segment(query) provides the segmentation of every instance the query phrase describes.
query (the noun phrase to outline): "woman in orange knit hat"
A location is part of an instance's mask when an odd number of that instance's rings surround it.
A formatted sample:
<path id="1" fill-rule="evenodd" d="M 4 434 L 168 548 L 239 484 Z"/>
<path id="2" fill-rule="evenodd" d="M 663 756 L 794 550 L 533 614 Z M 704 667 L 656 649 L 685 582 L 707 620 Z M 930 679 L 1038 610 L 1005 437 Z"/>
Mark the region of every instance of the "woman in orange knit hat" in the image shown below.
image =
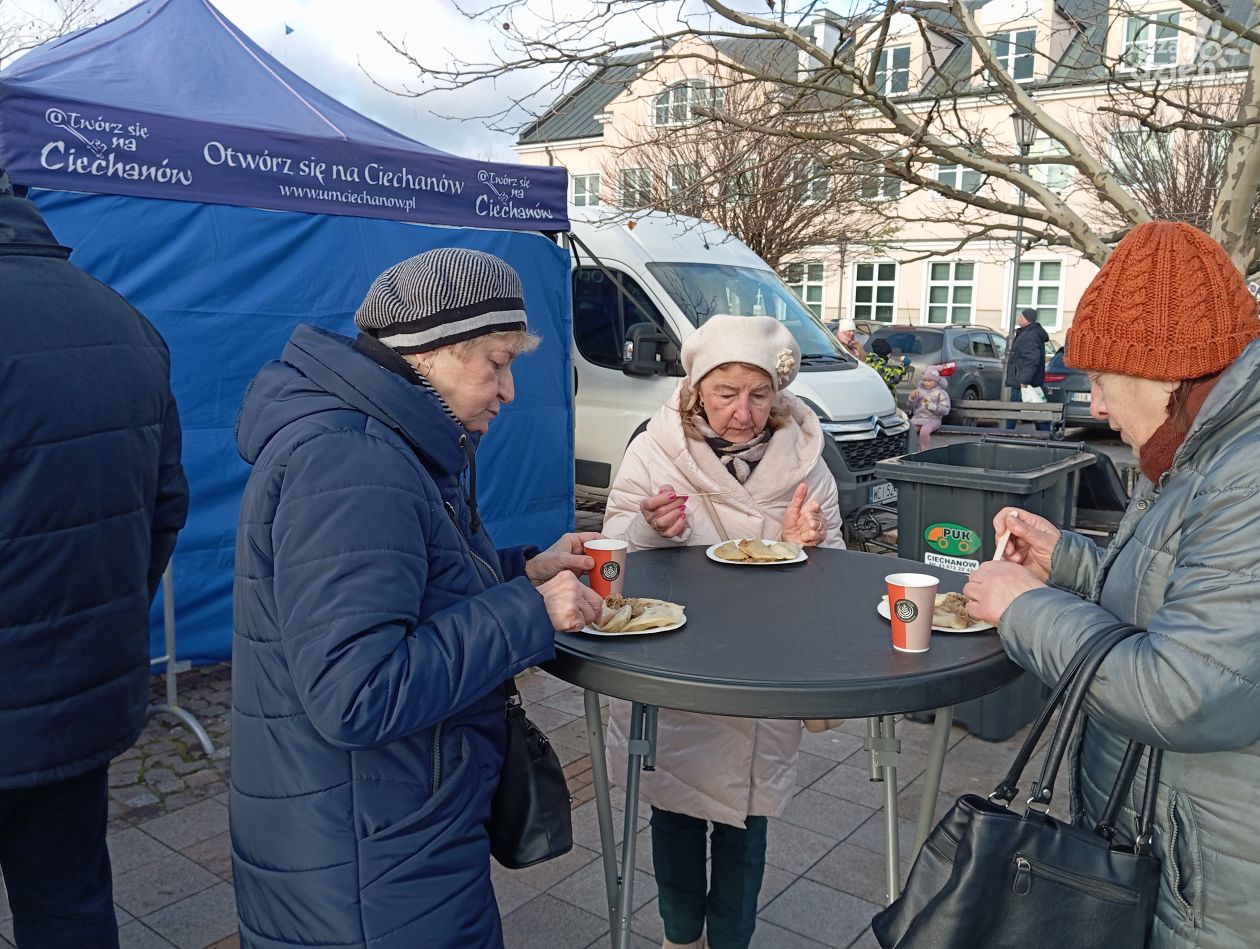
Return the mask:
<path id="1" fill-rule="evenodd" d="M 1048 683 L 1057 680 L 1074 654 L 1094 634 L 1120 620 L 1139 629 L 1107 655 L 1087 701 L 1088 720 L 1073 755 L 1071 813 L 1082 825 L 1094 826 L 1130 738 L 1162 750 L 1154 846 L 1163 872 L 1148 943 L 1151 947 L 1235 947 L 1255 945 L 1260 926 L 1260 850 L 1253 841 L 1260 816 L 1260 468 L 1260 318 L 1245 281 L 1218 243 L 1185 223 L 1154 222 L 1138 226 L 1121 241 L 1082 297 L 1066 341 L 1070 365 L 1088 371 L 1092 384 L 1092 413 L 1115 429 L 1136 454 L 1143 476 L 1114 540 L 1106 550 L 1037 516 L 1009 507 L 998 514 L 994 528 L 1012 535 L 1003 562 L 982 564 L 965 588 L 971 614 L 996 623 L 1010 657 Z M 1141 770 L 1117 826 L 1131 834 L 1144 780 Z"/>

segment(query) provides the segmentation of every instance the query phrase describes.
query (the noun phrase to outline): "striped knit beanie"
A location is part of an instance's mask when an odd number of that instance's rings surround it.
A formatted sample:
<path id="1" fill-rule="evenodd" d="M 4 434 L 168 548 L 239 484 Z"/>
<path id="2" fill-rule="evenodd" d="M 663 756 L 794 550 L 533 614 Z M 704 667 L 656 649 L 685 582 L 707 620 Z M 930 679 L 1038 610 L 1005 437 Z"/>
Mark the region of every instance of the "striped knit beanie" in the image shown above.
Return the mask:
<path id="1" fill-rule="evenodd" d="M 403 261 L 384 271 L 371 286 L 354 319 L 357 327 L 403 355 L 421 353 L 495 332 L 527 330 L 527 322 L 520 278 L 516 271 L 501 258 L 479 251 L 457 248 L 437 248 Z"/>
<path id="2" fill-rule="evenodd" d="M 1181 222 L 1149 222 L 1137 226 L 1121 240 L 1083 294 L 1066 337 L 1066 360 L 1072 368 L 1169 381 L 1196 379 L 1218 373 L 1235 361 L 1250 342 L 1260 336 L 1260 315 L 1245 280 L 1221 246 L 1198 229 Z"/>

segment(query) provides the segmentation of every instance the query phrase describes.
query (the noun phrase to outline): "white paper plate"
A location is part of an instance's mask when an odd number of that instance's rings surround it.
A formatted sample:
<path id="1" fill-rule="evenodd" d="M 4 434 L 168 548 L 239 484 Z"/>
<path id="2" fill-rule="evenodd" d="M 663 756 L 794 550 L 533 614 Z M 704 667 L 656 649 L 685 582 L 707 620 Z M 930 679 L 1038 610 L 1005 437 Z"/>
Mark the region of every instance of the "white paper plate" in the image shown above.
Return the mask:
<path id="1" fill-rule="evenodd" d="M 788 560 L 766 561 L 730 561 L 717 556 L 715 552 L 725 542 L 709 546 L 705 552 L 708 558 L 717 563 L 736 566 L 779 566 L 804 562 L 807 558 L 803 547 L 798 557 Z M 761 539 L 766 545 L 778 542 L 769 539 Z M 740 538 L 733 541 L 737 543 L 741 540 L 750 538 Z"/>
<path id="2" fill-rule="evenodd" d="M 578 633 L 601 637 L 618 638 L 645 635 L 651 635 L 668 632 L 681 628 L 686 622 L 685 612 L 683 618 L 678 623 L 646 630 L 626 632 L 610 632 L 602 631 L 590 626 L 584 626 Z"/>
<path id="3" fill-rule="evenodd" d="M 992 624 L 986 622 L 978 621 L 971 626 L 960 629 L 949 627 L 932 626 L 932 630 L 947 633 L 969 633 L 982 631 L 994 628 Z M 877 611 L 880 616 L 887 620 L 891 619 L 886 596 L 878 602 Z"/>

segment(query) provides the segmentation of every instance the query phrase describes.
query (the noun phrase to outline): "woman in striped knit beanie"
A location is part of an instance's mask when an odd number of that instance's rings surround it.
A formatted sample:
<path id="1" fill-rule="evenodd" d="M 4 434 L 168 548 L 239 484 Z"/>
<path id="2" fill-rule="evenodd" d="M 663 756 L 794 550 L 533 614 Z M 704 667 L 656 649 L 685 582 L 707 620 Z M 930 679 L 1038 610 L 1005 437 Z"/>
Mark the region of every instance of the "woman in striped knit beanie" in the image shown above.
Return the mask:
<path id="1" fill-rule="evenodd" d="M 996 623 L 1009 656 L 1049 684 L 1055 681 L 1084 643 L 1119 620 L 1134 631 L 1106 656 L 1086 702 L 1088 720 L 1072 755 L 1071 814 L 1086 829 L 1096 826 L 1130 739 L 1161 750 L 1153 844 L 1162 875 L 1146 945 L 1154 948 L 1255 946 L 1260 924 L 1260 854 L 1253 839 L 1260 811 L 1260 651 L 1257 644 L 1260 532 L 1260 318 L 1245 279 L 1216 241 L 1184 223 L 1155 222 L 1140 225 L 1120 242 L 1082 297 L 1067 335 L 1067 364 L 1089 371 L 1093 414 L 1109 423 L 1134 451 L 1143 476 L 1110 548 L 1023 511 L 1007 508 L 994 519 L 996 532 L 1011 531 L 1004 562 L 981 564 L 964 590 L 974 616 Z M 1121 810 L 1119 844 L 1130 843 L 1148 775 L 1142 768 Z"/>
<path id="2" fill-rule="evenodd" d="M 505 262 L 484 252 L 444 247 L 403 261 L 377 277 L 354 319 L 361 333 L 356 341 L 304 325 L 294 332 L 281 358 L 260 371 L 246 397 L 237 428 L 240 452 L 253 467 L 242 503 L 237 550 L 230 822 L 241 945 L 274 948 L 318 945 L 499 949 L 503 940 L 490 877 L 488 819 L 506 748 L 505 681 L 554 655 L 554 630 L 579 628 L 596 617 L 602 601 L 574 575 L 593 566 L 580 545 L 593 535 L 566 534 L 550 548 L 496 549 L 476 513 L 475 449 L 478 439 L 514 395 L 511 362 L 532 347 L 519 275 Z"/>

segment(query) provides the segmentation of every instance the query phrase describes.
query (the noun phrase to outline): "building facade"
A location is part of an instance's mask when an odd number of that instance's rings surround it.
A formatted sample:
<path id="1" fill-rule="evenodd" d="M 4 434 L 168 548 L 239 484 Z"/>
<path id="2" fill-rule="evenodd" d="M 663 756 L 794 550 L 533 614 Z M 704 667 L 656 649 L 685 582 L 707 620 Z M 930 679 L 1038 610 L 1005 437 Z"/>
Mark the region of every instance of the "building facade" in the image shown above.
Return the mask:
<path id="1" fill-rule="evenodd" d="M 870 247 L 859 236 L 843 245 L 820 246 L 795 256 L 780 272 L 817 316 L 930 326 L 969 322 L 1008 331 L 1015 311 L 1034 306 L 1052 339 L 1062 342 L 1079 298 L 1098 269 L 1072 248 L 1033 246 L 1016 261 L 1012 238 L 963 240 L 980 220 L 975 208 L 882 174 L 863 184 L 862 196 L 900 220 L 892 237 Z M 693 38 L 604 65 L 522 132 L 516 147 L 521 162 L 564 166 L 570 173 L 571 201 L 577 205 L 642 206 L 663 190 L 685 186 L 687 169 L 677 165 L 663 171 L 636 166 L 632 144 L 671 125 L 687 124 L 694 104 L 720 110 L 725 87 L 754 73 L 771 79 L 803 68 L 793 47 L 772 41 L 718 40 L 709 43 Z M 1212 48 L 1212 25 L 1175 0 L 1134 0 L 1111 10 L 1078 0 L 972 0 L 967 6 L 998 60 L 1048 116 L 1075 129 L 1095 150 L 1111 149 L 1120 136 L 1147 134 L 1097 125 L 1120 74 L 1124 81 L 1207 65 L 1200 81 L 1227 85 L 1239 82 L 1239 73 Z M 958 22 L 943 18 L 935 30 L 901 13 L 892 17 L 873 73 L 881 91 L 904 102 L 909 111 L 949 108 L 959 126 L 987 131 L 1015 151 L 1010 100 L 985 87 L 984 70 L 971 44 L 959 41 Z M 1027 149 L 1032 177 L 1086 218 L 1097 214 L 1097 199 L 1079 183 L 1074 166 L 1034 161 L 1062 153 L 1060 143 L 1039 135 Z M 960 165 L 935 164 L 930 173 L 955 188 L 1014 201 L 1015 188 Z M 829 48 L 845 27 L 830 19 L 812 25 L 818 45 Z"/>

